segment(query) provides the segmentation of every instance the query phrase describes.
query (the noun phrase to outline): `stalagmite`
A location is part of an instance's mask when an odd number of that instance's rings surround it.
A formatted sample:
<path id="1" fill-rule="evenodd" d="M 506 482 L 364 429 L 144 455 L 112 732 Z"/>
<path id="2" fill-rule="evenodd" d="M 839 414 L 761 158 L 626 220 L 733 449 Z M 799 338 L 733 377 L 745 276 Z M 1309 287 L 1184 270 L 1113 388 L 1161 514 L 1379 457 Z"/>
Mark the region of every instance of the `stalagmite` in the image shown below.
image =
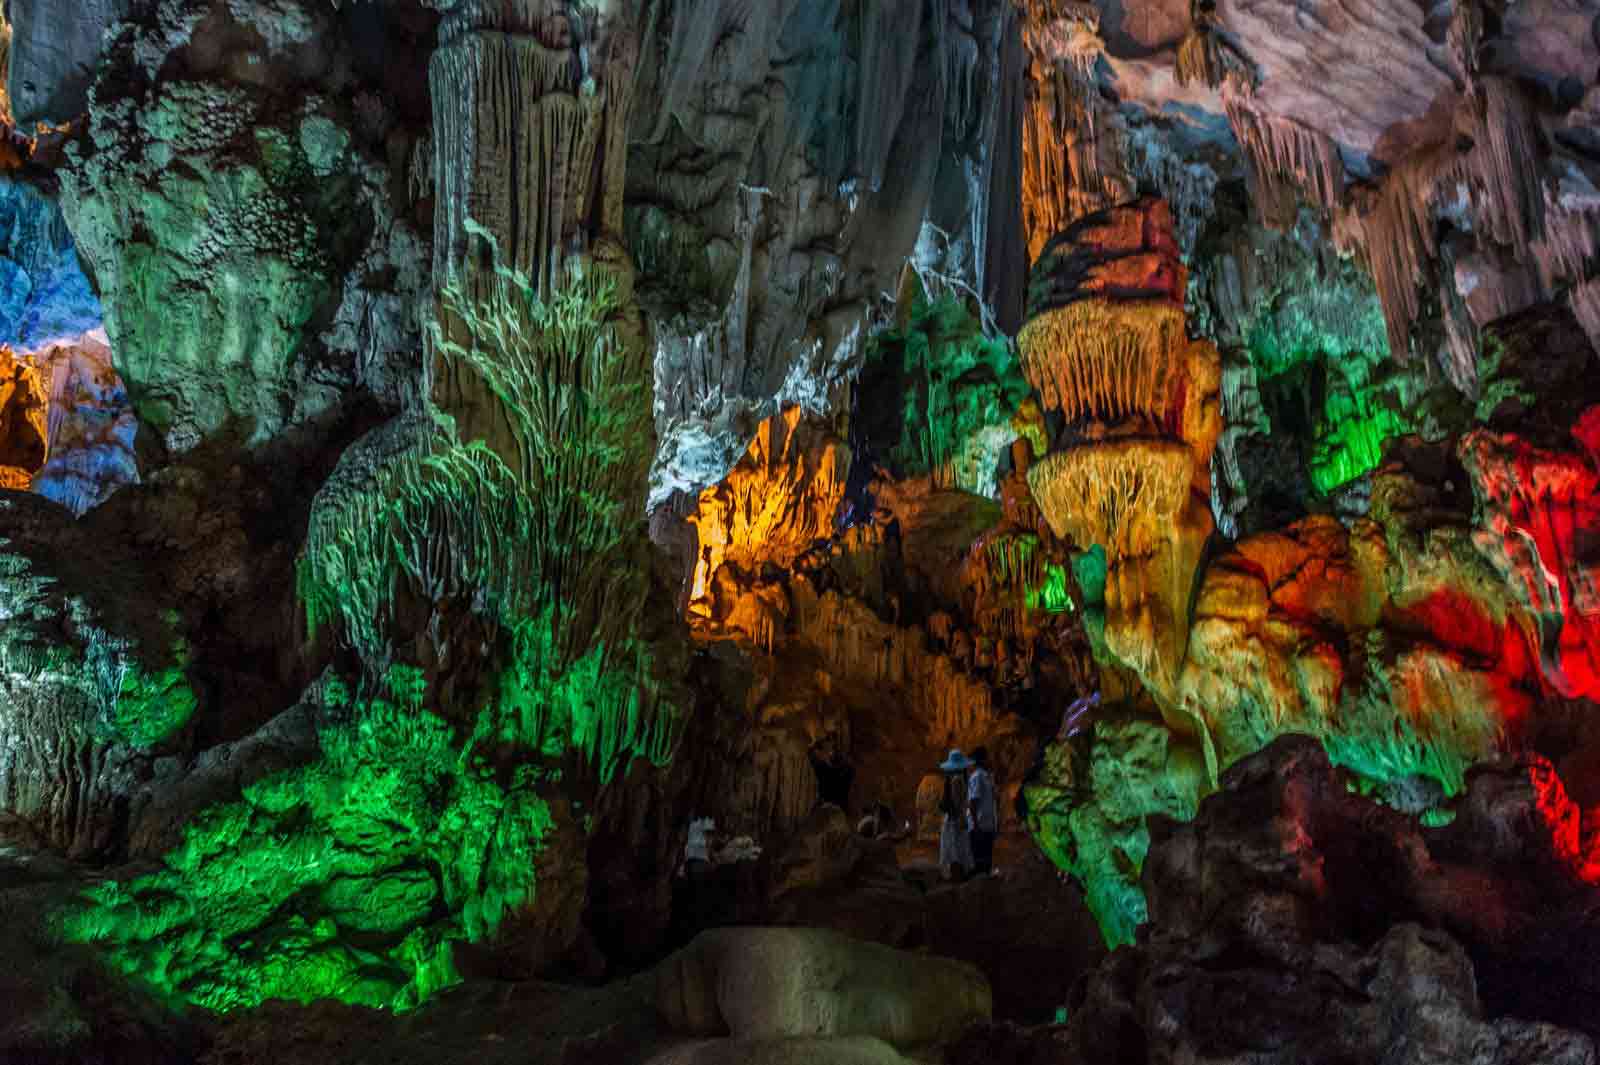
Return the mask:
<path id="1" fill-rule="evenodd" d="M 1018 338 L 1025 371 L 1048 407 L 1063 414 L 1070 427 L 1053 452 L 1030 463 L 1025 475 L 1033 498 L 1052 531 L 1081 550 L 1103 548 L 1107 566 L 1102 647 L 1115 662 L 1137 674 L 1160 702 L 1172 694 L 1187 632 L 1188 589 L 1201 546 L 1213 528 L 1206 495 L 1211 457 L 1220 430 L 1218 353 L 1209 342 L 1189 340 L 1183 307 L 1186 277 L 1167 204 L 1149 199 L 1089 216 L 1051 239 L 1035 263 L 1030 286 L 1030 317 Z"/>

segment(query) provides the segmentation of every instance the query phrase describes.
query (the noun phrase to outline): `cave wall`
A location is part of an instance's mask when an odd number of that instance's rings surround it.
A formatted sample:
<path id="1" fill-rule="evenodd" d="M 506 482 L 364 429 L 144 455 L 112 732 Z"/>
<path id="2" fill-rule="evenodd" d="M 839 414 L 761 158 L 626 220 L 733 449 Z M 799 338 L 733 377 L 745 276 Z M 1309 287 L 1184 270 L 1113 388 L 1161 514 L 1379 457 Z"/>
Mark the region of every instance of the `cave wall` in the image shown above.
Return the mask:
<path id="1" fill-rule="evenodd" d="M 929 824 L 927 776 L 950 747 L 988 747 L 1003 788 L 1003 819 L 1081 881 L 1109 942 L 1130 942 L 1151 911 L 1140 879 L 1155 816 L 1191 820 L 1228 770 L 1287 733 L 1311 734 L 1358 787 L 1414 818 L 1447 819 L 1474 765 L 1515 750 L 1546 756 L 1581 806 L 1592 804 L 1600 655 L 1595 526 L 1600 464 L 1594 14 L 1587 6 L 1374 3 L 1304 19 L 1296 5 L 857 0 L 851 3 L 620 0 L 581 8 L 551 1 L 14 3 L 0 212 L 0 828 L 114 874 L 70 910 L 65 926 L 130 972 L 210 1007 L 250 1005 L 271 994 L 409 1008 L 460 979 L 643 962 L 666 941 L 685 822 L 700 812 L 778 852 L 815 846 L 828 767 L 853 773 L 844 805 Z M 1101 708 L 1063 724 L 1063 709 L 1097 690 Z"/>

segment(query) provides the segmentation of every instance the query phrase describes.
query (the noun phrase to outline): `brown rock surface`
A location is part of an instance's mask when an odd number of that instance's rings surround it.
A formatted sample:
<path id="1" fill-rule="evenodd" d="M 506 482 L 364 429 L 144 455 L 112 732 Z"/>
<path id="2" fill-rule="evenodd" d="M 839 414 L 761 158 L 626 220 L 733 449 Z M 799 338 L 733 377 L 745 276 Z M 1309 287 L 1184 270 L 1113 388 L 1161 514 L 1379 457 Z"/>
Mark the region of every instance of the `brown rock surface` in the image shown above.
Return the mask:
<path id="1" fill-rule="evenodd" d="M 692 944 L 662 964 L 657 973 L 657 1007 L 670 1030 L 691 1035 L 731 1034 L 736 1038 L 859 1035 L 877 1037 L 902 1048 L 942 1042 L 955 1038 L 971 1023 L 991 1015 L 989 984 L 974 967 L 932 956 L 912 954 L 813 928 L 730 928 L 704 932 Z"/>
<path id="2" fill-rule="evenodd" d="M 32 363 L 19 361 L 9 348 L 0 348 L 0 488 L 26 490 L 33 474 L 43 466 L 47 455 L 48 381 Z"/>

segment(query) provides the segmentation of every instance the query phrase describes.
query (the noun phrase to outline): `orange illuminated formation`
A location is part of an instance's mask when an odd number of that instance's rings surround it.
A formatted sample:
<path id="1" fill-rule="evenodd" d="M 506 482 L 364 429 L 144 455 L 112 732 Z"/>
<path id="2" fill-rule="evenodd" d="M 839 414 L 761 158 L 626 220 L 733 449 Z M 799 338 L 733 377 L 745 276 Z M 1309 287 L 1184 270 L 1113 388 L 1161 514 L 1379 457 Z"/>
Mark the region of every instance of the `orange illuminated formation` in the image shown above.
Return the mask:
<path id="1" fill-rule="evenodd" d="M 48 382 L 39 365 L 19 359 L 9 347 L 0 346 L 0 488 L 28 490 L 33 475 L 45 464 L 48 452 Z"/>
<path id="2" fill-rule="evenodd" d="M 691 580 L 691 615 L 704 618 L 714 615 L 717 576 L 726 563 L 736 572 L 753 573 L 767 562 L 786 569 L 817 540 L 831 537 L 844 494 L 850 463 L 850 450 L 822 430 L 805 422 L 802 409 L 794 406 L 763 422 L 746 454 L 724 481 L 705 490 L 689 520 L 698 533 L 698 553 Z"/>

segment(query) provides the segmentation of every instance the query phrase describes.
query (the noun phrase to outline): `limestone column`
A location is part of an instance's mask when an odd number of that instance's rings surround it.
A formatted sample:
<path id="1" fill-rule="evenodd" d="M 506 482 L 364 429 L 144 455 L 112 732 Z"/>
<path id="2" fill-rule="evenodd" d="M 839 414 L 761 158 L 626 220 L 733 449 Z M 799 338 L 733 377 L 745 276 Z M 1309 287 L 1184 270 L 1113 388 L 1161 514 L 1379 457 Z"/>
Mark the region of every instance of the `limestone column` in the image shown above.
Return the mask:
<path id="1" fill-rule="evenodd" d="M 1101 656 L 1132 671 L 1163 708 L 1169 707 L 1187 643 L 1190 599 L 1198 560 L 1213 526 L 1209 504 L 1211 456 L 1220 430 L 1218 353 L 1210 342 L 1188 338 L 1184 309 L 1186 278 L 1166 201 L 1149 199 L 1086 216 L 1044 244 L 1030 277 L 1028 319 L 1017 339 L 1025 373 L 1048 409 L 1059 413 L 1065 424 L 1050 453 L 1027 469 L 1029 488 L 1053 531 L 1082 549 L 1103 548 L 1107 564 Z"/>
<path id="2" fill-rule="evenodd" d="M 621 10 L 621 0 L 606 0 L 579 10 L 567 0 L 432 0 L 447 12 L 429 71 L 434 120 L 435 274 L 439 285 L 465 268 L 487 266 L 487 249 L 467 232 L 469 218 L 493 235 L 506 262 L 534 278 L 546 296 L 566 256 L 620 236 L 627 127 L 638 43 Z"/>

